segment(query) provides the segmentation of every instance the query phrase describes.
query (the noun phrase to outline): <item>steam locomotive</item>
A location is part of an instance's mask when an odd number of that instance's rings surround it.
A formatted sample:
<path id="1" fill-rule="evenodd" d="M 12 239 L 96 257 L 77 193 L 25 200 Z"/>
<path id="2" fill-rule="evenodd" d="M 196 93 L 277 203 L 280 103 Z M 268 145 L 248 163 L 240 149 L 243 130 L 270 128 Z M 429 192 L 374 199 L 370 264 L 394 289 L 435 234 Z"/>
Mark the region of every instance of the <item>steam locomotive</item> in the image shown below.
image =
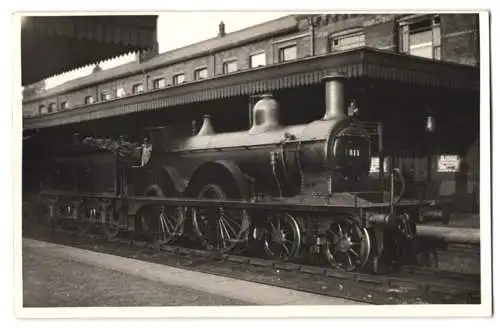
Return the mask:
<path id="1" fill-rule="evenodd" d="M 384 171 L 384 154 L 381 124 L 358 121 L 346 114 L 344 94 L 345 77 L 338 75 L 324 77 L 326 111 L 322 119 L 304 124 L 285 126 L 280 124 L 280 104 L 267 93 L 253 107 L 251 127 L 245 131 L 218 133 L 214 130 L 209 116 L 204 116 L 203 126 L 195 135 L 175 137 L 171 134 L 173 127 L 151 130 L 152 151 L 144 153 L 141 164 L 126 163 L 115 154 L 89 151 L 53 158 L 47 163 L 48 180 L 42 192 L 50 203 L 52 220 L 72 219 L 83 233 L 98 223 L 111 238 L 121 231 L 131 230 L 146 234 L 159 244 L 170 243 L 179 237 L 192 233 L 204 247 L 220 252 L 230 252 L 257 245 L 270 257 L 289 259 L 311 254 L 322 255 L 335 268 L 350 271 L 368 266 L 376 271 L 382 255 L 389 255 L 390 261 L 412 261 L 415 257 L 415 224 L 424 209 L 436 208 L 436 202 L 403 198 L 405 182 L 397 167 Z M 379 162 L 377 175 L 370 172 L 374 158 Z M 67 184 L 63 188 L 56 180 Z"/>

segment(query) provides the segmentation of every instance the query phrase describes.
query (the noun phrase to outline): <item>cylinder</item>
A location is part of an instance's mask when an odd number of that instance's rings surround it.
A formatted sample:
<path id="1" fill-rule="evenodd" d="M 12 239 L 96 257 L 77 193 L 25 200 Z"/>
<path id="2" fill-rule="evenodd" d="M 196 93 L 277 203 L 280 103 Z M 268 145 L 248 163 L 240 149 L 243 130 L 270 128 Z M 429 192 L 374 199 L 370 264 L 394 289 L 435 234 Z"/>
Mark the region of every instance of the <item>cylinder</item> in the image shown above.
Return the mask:
<path id="1" fill-rule="evenodd" d="M 328 120 L 341 117 L 346 117 L 345 108 L 345 91 L 344 89 L 346 77 L 342 75 L 337 74 L 324 77 L 322 80 L 324 84 L 325 92 L 325 114 L 322 120 Z"/>

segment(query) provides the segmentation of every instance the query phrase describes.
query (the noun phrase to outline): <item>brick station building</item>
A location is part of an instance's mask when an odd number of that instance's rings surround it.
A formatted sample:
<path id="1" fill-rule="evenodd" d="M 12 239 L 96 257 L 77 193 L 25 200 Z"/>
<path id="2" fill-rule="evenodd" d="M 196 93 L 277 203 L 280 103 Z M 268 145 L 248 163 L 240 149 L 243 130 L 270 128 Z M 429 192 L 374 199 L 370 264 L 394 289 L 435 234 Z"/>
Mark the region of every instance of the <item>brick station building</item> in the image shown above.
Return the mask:
<path id="1" fill-rule="evenodd" d="M 393 153 L 410 160 L 405 164 L 417 181 L 439 180 L 435 192 L 460 199 L 471 194 L 477 185 L 479 120 L 479 14 L 341 14 L 337 15 L 291 15 L 231 33 L 226 34 L 224 24 L 214 28 L 214 38 L 161 54 L 139 58 L 134 62 L 77 79 L 23 100 L 24 131 L 36 131 L 55 144 L 76 130 L 89 134 L 107 135 L 136 132 L 138 126 L 165 125 L 175 123 L 181 133 L 189 133 L 193 119 L 199 125 L 201 114 L 210 113 L 217 132 L 245 129 L 249 127 L 249 107 L 254 96 L 266 92 L 272 92 L 281 105 L 283 124 L 292 124 L 320 118 L 324 110 L 324 94 L 320 82 L 322 76 L 335 72 L 344 73 L 349 79 L 346 99 L 354 99 L 358 105 L 361 119 L 383 121 L 386 143 Z M 427 164 L 417 160 L 427 153 L 458 155 L 466 163 L 454 172 L 440 173 L 438 158 L 431 163 L 431 177 L 421 168 Z M 435 124 L 430 131 L 425 130 L 430 118 Z"/>

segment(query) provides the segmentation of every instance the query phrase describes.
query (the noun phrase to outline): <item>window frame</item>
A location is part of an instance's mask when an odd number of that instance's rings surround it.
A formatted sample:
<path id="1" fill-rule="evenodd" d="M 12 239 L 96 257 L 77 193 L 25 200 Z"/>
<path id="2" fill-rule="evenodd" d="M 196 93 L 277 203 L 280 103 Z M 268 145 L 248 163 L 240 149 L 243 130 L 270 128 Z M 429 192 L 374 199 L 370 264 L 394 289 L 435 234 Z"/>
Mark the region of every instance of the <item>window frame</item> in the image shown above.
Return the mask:
<path id="1" fill-rule="evenodd" d="M 207 66 L 201 66 L 203 67 L 199 67 L 194 70 L 193 75 L 195 81 L 208 79 L 208 70 Z M 199 72 L 201 72 L 204 71 L 206 72 L 206 76 L 205 77 L 201 77 L 199 76 Z"/>
<path id="2" fill-rule="evenodd" d="M 161 89 L 166 87 L 166 79 L 163 77 L 155 77 L 152 82 L 153 86 L 153 90 L 156 90 Z M 160 86 L 160 81 L 163 81 L 163 86 Z"/>
<path id="3" fill-rule="evenodd" d="M 122 87 L 118 87 L 115 91 L 115 97 L 118 98 L 122 98 L 127 96 L 127 93 L 125 87 L 121 86 Z M 119 95 L 119 91 L 122 90 L 123 90 L 123 95 Z"/>
<path id="4" fill-rule="evenodd" d="M 267 66 L 267 58 L 265 50 L 261 51 L 260 51 L 253 53 L 252 52 L 249 56 L 249 68 L 256 68 L 260 67 Z M 264 64 L 263 65 L 253 66 L 252 63 L 252 58 L 256 56 L 261 56 L 259 55 L 263 55 L 264 60 Z"/>
<path id="5" fill-rule="evenodd" d="M 230 74 L 238 71 L 238 59 L 234 58 L 230 59 L 223 61 L 222 66 L 222 73 L 225 74 Z M 234 70 L 230 71 L 229 72 L 227 68 L 228 68 L 230 64 L 235 64 L 236 66 L 236 68 Z"/>
<path id="6" fill-rule="evenodd" d="M 354 49 L 361 48 L 366 46 L 366 35 L 363 28 L 354 28 L 356 29 L 351 29 L 336 33 L 333 33 L 328 36 L 328 52 L 335 52 L 348 51 Z M 360 42 L 357 43 L 357 46 L 349 46 L 345 48 L 341 47 L 340 40 L 355 37 L 362 37 L 362 43 Z M 339 40 L 339 46 L 338 48 L 333 44 L 335 40 Z"/>
<path id="7" fill-rule="evenodd" d="M 418 57 L 434 60 L 441 60 L 442 54 L 441 16 L 440 15 L 416 15 L 404 18 L 399 21 L 399 52 Z M 420 56 L 412 54 L 411 51 L 410 37 L 413 33 L 424 32 L 427 31 L 431 31 L 432 57 Z M 412 30 L 410 26 L 428 22 L 428 27 L 422 27 Z"/>
<path id="8" fill-rule="evenodd" d="M 184 83 L 186 83 L 186 76 L 184 72 L 177 72 L 179 73 L 175 73 L 172 77 L 172 84 L 175 85 L 180 85 Z M 183 76 L 183 81 L 179 82 L 178 79 L 181 76 Z"/>
<path id="9" fill-rule="evenodd" d="M 297 43 L 292 43 L 278 48 L 278 62 L 286 62 L 296 60 L 298 59 L 298 48 Z M 285 50 L 291 48 L 295 48 L 295 58 L 285 60 L 284 58 Z"/>
<path id="10" fill-rule="evenodd" d="M 69 108 L 68 103 L 68 101 L 61 101 L 60 104 L 60 110 L 65 110 Z"/>
<path id="11" fill-rule="evenodd" d="M 47 107 L 47 113 L 52 113 L 57 111 L 57 104 L 55 102 L 51 102 Z"/>
<path id="12" fill-rule="evenodd" d="M 110 92 L 104 91 L 100 93 L 100 101 L 102 102 L 107 101 L 111 101 L 113 99 L 112 92 Z M 116 89 L 115 92 L 116 94 Z"/>
<path id="13" fill-rule="evenodd" d="M 84 100 L 84 104 L 87 105 L 96 103 L 95 102 L 95 100 L 93 96 L 92 95 L 89 95 L 85 96 Z M 91 99 L 90 100 L 90 101 L 87 100 Z"/>
<path id="14" fill-rule="evenodd" d="M 47 113 L 47 106 L 43 104 L 42 104 L 38 106 L 38 112 L 39 114 L 43 114 Z"/>
<path id="15" fill-rule="evenodd" d="M 144 92 L 144 83 L 137 83 L 133 85 L 132 86 L 132 93 L 134 94 L 138 94 Z M 140 86 L 141 90 L 137 90 Z"/>

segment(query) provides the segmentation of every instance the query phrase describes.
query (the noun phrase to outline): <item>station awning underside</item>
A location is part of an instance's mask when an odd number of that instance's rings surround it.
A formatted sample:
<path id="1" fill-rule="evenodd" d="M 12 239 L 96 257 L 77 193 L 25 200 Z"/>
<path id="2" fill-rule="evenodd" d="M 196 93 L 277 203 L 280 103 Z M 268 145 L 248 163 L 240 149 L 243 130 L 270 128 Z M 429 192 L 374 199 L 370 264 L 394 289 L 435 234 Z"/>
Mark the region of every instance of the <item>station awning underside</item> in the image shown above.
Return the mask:
<path id="1" fill-rule="evenodd" d="M 62 112 L 24 119 L 24 130 L 43 128 L 105 118 L 139 112 L 168 109 L 169 107 L 222 99 L 238 96 L 243 96 L 275 91 L 281 89 L 298 87 L 321 83 L 322 77 L 334 73 L 341 73 L 350 78 L 370 78 L 412 85 L 460 90 L 479 91 L 479 68 L 433 61 L 410 56 L 378 51 L 370 49 L 360 49 L 353 51 L 309 58 L 250 70 L 236 72 L 232 74 L 152 91 L 137 95 L 121 98 L 106 102 L 83 106 Z"/>
<path id="2" fill-rule="evenodd" d="M 157 15 L 131 16 L 26 16 L 22 18 L 21 29 L 21 45 L 22 85 L 28 85 L 61 73 L 133 52 L 152 49 L 156 46 Z"/>

